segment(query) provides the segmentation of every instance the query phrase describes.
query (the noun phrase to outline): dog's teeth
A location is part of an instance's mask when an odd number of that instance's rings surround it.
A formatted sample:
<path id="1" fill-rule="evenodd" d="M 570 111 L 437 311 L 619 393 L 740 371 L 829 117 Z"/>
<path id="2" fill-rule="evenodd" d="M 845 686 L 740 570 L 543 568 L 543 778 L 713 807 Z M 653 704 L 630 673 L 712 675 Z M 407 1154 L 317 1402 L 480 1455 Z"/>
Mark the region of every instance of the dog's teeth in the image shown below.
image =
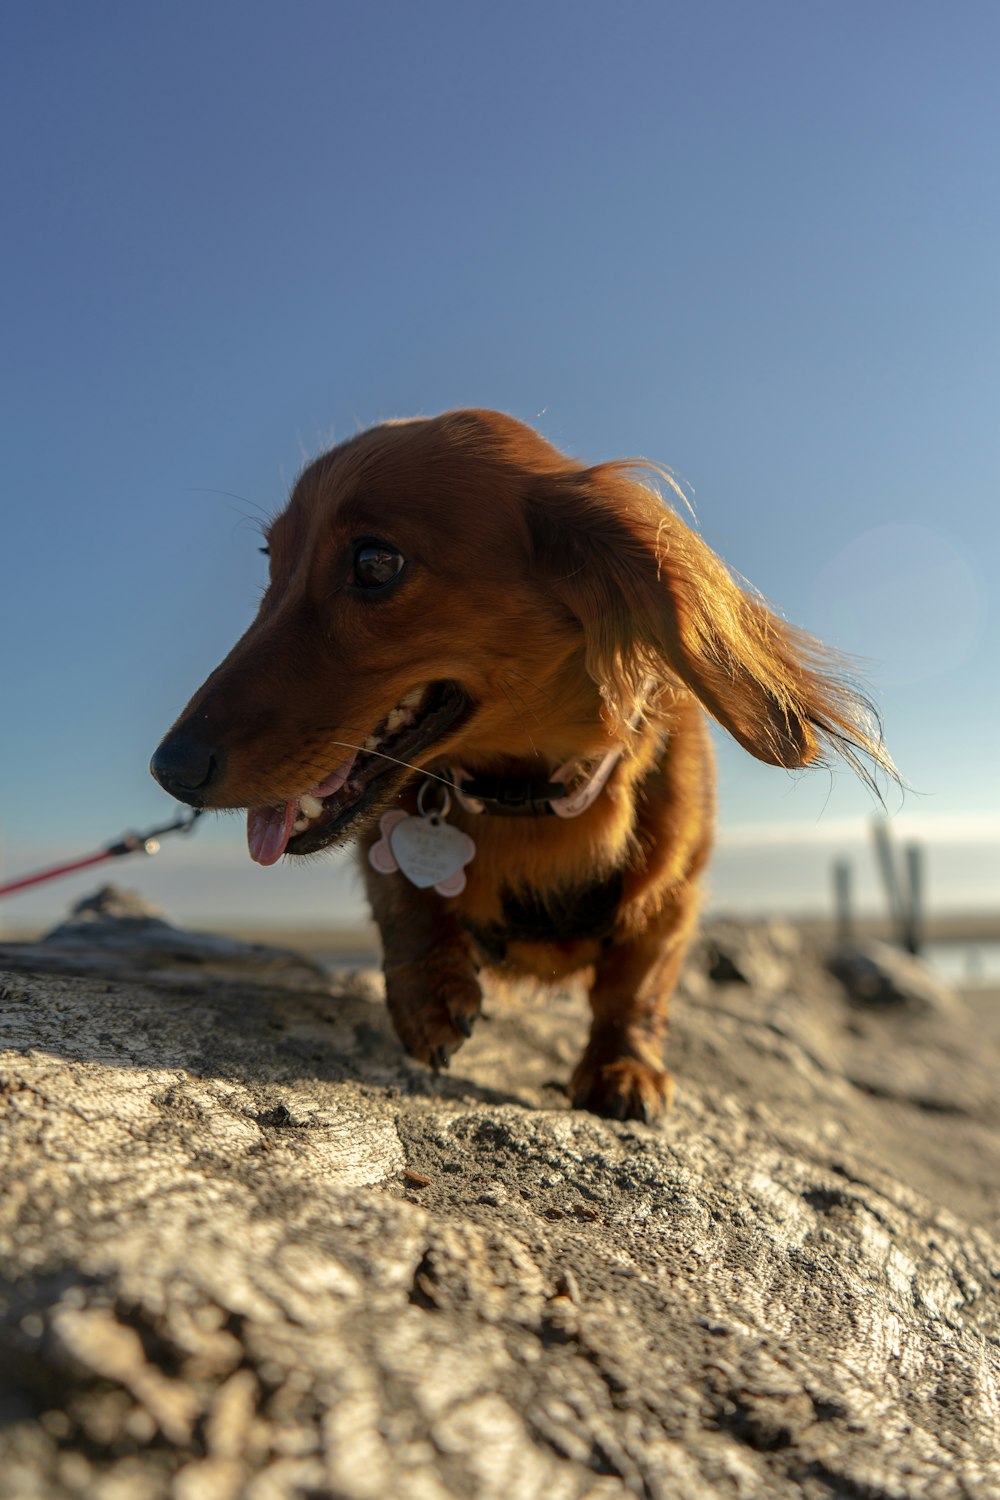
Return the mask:
<path id="1" fill-rule="evenodd" d="M 292 826 L 293 833 L 300 833 L 306 830 L 309 826 L 309 817 L 300 817 L 295 820 Z"/>
<path id="2" fill-rule="evenodd" d="M 400 707 L 408 707 L 412 708 L 417 706 L 423 697 L 423 689 L 418 687 L 414 689 L 401 700 Z"/>
<path id="3" fill-rule="evenodd" d="M 322 813 L 323 807 L 321 800 L 309 794 L 300 797 L 299 802 L 301 811 L 308 819 L 317 818 Z"/>
<path id="4" fill-rule="evenodd" d="M 391 733 L 395 731 L 400 725 L 409 719 L 409 715 L 407 709 L 400 707 L 392 709 L 387 718 L 386 723 L 387 730 Z"/>
<path id="5" fill-rule="evenodd" d="M 364 743 L 364 749 L 367 751 L 373 751 L 377 749 L 380 742 L 378 737 L 373 734 L 368 737 Z"/>

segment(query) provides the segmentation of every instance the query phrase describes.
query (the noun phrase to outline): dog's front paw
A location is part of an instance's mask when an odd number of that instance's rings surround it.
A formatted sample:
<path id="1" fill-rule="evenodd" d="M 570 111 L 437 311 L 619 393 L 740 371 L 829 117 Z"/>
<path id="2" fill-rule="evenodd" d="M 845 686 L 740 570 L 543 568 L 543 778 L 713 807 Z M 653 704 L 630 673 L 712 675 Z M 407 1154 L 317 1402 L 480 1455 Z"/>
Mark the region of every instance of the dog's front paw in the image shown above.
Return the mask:
<path id="1" fill-rule="evenodd" d="M 631 1056 L 621 1056 L 608 1060 L 606 1054 L 593 1053 L 588 1047 L 572 1075 L 569 1091 L 574 1107 L 587 1110 L 604 1117 L 618 1120 L 639 1119 L 649 1124 L 663 1116 L 670 1108 L 673 1085 L 670 1073 Z"/>
<path id="2" fill-rule="evenodd" d="M 449 1067 L 451 1055 L 472 1035 L 473 1026 L 482 1009 L 482 991 L 472 973 L 454 973 L 436 976 L 412 964 L 386 971 L 387 1001 L 394 1026 L 406 1051 L 412 1056 L 436 1069 Z"/>

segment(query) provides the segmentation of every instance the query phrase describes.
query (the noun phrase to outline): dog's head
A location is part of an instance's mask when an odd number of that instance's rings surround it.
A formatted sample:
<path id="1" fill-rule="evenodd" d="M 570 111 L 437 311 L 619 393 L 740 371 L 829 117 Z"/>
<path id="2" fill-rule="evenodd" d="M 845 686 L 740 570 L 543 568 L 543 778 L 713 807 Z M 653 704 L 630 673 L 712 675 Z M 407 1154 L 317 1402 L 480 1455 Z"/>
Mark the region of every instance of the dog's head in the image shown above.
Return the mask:
<path id="1" fill-rule="evenodd" d="M 587 468 L 568 460 L 527 426 L 496 412 L 467 411 L 377 427 L 340 445 L 308 467 L 269 532 L 270 580 L 254 623 L 192 700 L 153 757 L 153 773 L 169 793 L 197 807 L 250 809 L 250 851 L 263 863 L 335 843 L 395 796 L 414 772 L 436 765 L 497 766 L 541 757 L 547 767 L 627 740 L 637 703 L 689 692 L 754 755 L 785 767 L 809 763 L 829 744 L 886 758 L 864 720 L 862 701 L 842 684 L 821 646 L 788 627 L 737 585 L 713 553 L 660 498 L 618 464 Z"/>

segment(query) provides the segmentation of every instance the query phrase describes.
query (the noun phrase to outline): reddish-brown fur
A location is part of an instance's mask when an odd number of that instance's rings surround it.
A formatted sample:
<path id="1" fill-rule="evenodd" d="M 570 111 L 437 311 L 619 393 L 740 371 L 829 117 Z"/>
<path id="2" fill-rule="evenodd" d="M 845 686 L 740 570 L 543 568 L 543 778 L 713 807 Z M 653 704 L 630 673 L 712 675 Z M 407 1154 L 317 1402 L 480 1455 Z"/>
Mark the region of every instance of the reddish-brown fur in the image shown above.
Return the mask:
<path id="1" fill-rule="evenodd" d="M 595 761 L 613 746 L 624 752 L 603 794 L 576 820 L 475 815 L 454 806 L 449 818 L 478 844 L 465 891 L 451 899 L 370 870 L 364 855 L 379 833 L 370 819 L 361 839 L 369 897 L 383 936 L 388 1005 L 406 1050 L 438 1067 L 462 1044 L 481 1006 L 478 968 L 499 961 L 482 932 L 504 933 L 512 894 L 552 913 L 550 933 L 509 937 L 503 968 L 548 979 L 591 970 L 592 1035 L 570 1085 L 574 1104 L 618 1116 L 654 1118 L 669 1098 L 662 1053 L 668 1002 L 696 919 L 699 878 L 713 839 L 713 767 L 704 709 L 757 758 L 788 768 L 816 762 L 832 747 L 856 765 L 857 751 L 892 769 L 858 697 L 838 674 L 836 658 L 739 587 L 709 548 L 627 465 L 581 466 L 510 417 L 487 411 L 464 411 L 370 429 L 308 467 L 269 533 L 271 581 L 254 624 L 185 710 L 173 733 L 195 727 L 225 754 L 225 774 L 198 803 L 227 808 L 281 803 L 323 780 L 414 686 L 443 679 L 460 683 L 476 707 L 467 721 L 414 759 L 413 771 L 393 787 L 393 803 L 414 812 L 421 771 L 544 777 L 568 760 Z M 382 600 L 359 600 L 339 585 L 358 537 L 390 541 L 409 561 L 405 583 Z M 619 873 L 622 887 L 605 936 L 566 938 L 557 916 L 568 890 L 597 887 Z"/>

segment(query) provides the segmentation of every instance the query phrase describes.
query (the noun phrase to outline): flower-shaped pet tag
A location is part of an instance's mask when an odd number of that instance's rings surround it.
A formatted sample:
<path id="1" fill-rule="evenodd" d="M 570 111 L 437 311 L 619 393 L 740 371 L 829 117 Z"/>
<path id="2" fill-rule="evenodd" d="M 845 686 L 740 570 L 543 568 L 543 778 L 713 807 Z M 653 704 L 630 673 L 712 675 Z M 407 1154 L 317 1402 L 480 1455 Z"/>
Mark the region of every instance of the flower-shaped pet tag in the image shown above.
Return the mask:
<path id="1" fill-rule="evenodd" d="M 445 821 L 452 802 L 447 788 L 443 788 L 444 799 L 441 808 L 427 812 L 424 808 L 424 795 L 433 784 L 425 780 L 418 795 L 418 816 L 413 816 L 399 809 L 386 812 L 380 820 L 381 839 L 369 849 L 369 864 L 379 873 L 388 874 L 399 871 L 418 888 L 432 887 L 442 896 L 458 895 L 466 886 L 465 867 L 475 855 L 476 847 L 473 838 Z"/>

